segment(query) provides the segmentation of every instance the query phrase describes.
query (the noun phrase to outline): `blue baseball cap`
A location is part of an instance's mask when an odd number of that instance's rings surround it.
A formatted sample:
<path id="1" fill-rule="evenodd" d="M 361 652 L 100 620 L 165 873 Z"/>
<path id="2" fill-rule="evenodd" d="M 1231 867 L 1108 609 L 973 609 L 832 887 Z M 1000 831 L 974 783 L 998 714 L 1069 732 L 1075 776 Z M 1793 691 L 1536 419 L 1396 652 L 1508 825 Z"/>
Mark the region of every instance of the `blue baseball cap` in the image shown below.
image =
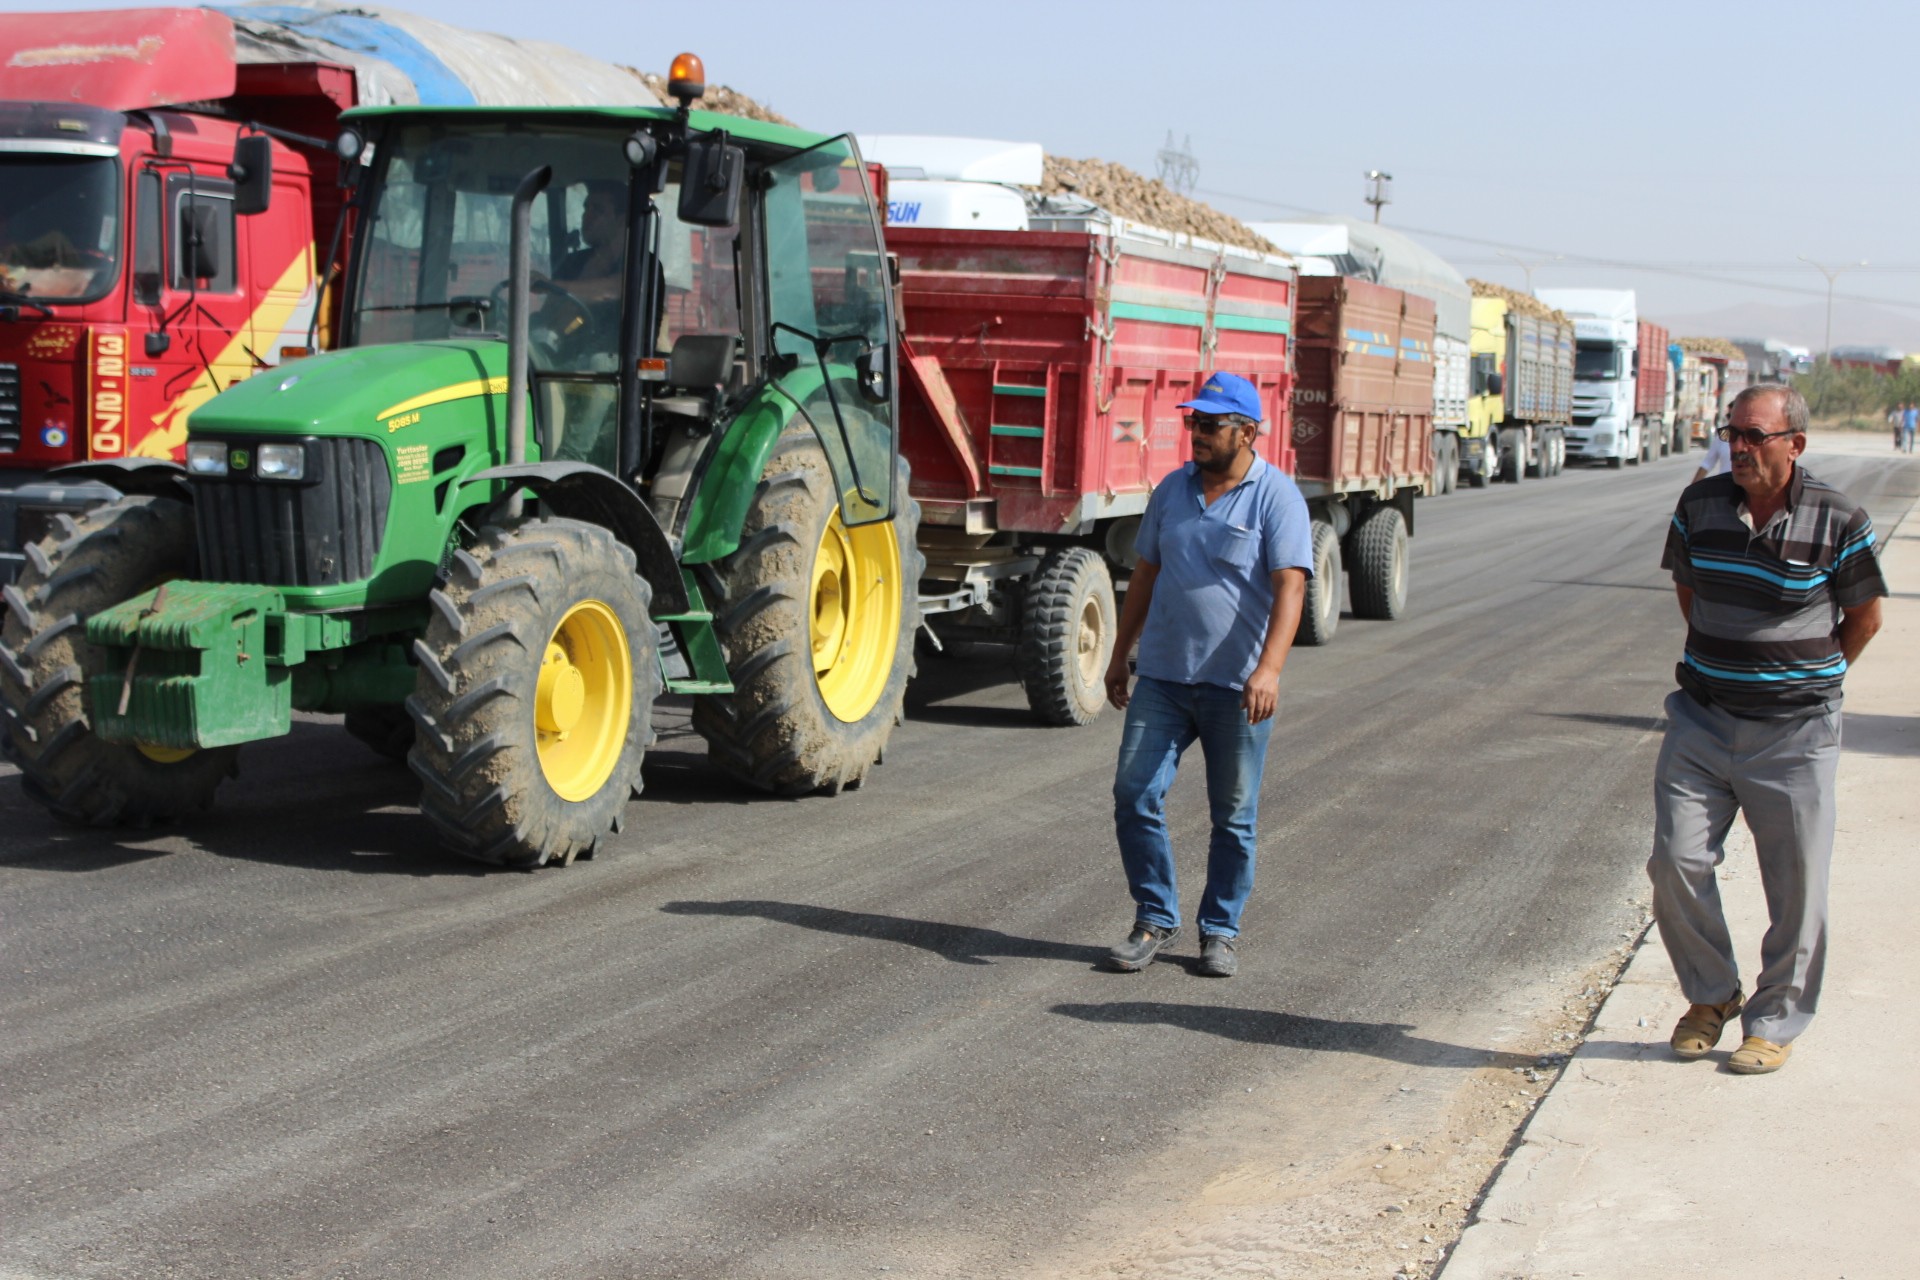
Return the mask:
<path id="1" fill-rule="evenodd" d="M 1178 408 L 1195 410 L 1216 415 L 1239 414 L 1258 422 L 1263 420 L 1260 395 L 1256 387 L 1242 377 L 1226 372 L 1215 372 L 1207 378 L 1196 398 L 1179 404 Z"/>

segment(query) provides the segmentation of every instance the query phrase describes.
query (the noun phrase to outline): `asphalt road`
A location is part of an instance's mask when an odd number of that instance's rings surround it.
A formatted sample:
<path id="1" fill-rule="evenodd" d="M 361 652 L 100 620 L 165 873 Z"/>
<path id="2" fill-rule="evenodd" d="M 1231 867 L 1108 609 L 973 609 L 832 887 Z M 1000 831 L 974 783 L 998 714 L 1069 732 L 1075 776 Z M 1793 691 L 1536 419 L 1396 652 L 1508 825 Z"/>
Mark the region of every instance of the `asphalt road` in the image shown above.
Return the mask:
<path id="1" fill-rule="evenodd" d="M 795 802 L 744 796 L 713 774 L 675 711 L 615 855 L 539 874 L 478 874 L 437 852 L 414 809 L 412 780 L 321 721 L 249 750 L 216 811 L 190 826 L 149 832 L 85 833 L 55 824 L 0 775 L 0 1277 L 415 1277 L 999 1275 L 1039 1265 L 1099 1215 L 1155 1213 L 1245 1153 L 1192 1137 L 1240 1124 L 1252 1097 L 1310 1099 L 1322 1115 L 1364 1117 L 1373 1067 L 1440 1069 L 1485 1061 L 1518 988 L 1589 964 L 1617 943 L 1648 843 L 1650 769 L 1682 626 L 1657 562 L 1665 519 L 1692 460 L 1620 471 L 1584 471 L 1420 503 L 1409 616 L 1389 624 L 1344 619 L 1332 646 L 1291 655 L 1263 801 L 1262 857 L 1237 979 L 1210 982 L 1178 962 L 1126 977 L 1094 967 L 1131 918 L 1111 834 L 1109 791 L 1118 716 L 1078 731 L 1039 728 L 993 659 L 927 663 L 885 765 L 861 792 Z M 1839 456 L 1814 464 L 1890 525 L 1920 493 L 1920 462 Z M 1176 788 L 1171 816 L 1195 902 L 1207 824 L 1198 767 Z M 1263 1131 L 1261 1150 L 1286 1164 L 1312 1158 L 1318 1129 L 1303 1123 Z"/>

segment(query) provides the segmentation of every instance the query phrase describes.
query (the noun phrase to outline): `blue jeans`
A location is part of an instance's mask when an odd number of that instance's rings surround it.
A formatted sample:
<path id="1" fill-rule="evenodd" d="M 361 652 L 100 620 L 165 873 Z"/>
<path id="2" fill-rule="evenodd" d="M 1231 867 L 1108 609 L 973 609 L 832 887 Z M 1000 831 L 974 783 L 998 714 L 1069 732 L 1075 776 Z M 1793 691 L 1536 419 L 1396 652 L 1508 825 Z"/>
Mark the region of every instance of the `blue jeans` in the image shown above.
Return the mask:
<path id="1" fill-rule="evenodd" d="M 1184 750 L 1198 739 L 1203 752 L 1212 825 L 1206 888 L 1197 918 L 1201 933 L 1234 937 L 1253 882 L 1259 792 L 1273 721 L 1249 726 L 1240 691 L 1221 685 L 1178 683 L 1140 676 L 1127 709 L 1114 786 L 1116 833 L 1138 921 L 1170 930 L 1180 924 L 1175 864 L 1164 816 L 1164 801 Z"/>

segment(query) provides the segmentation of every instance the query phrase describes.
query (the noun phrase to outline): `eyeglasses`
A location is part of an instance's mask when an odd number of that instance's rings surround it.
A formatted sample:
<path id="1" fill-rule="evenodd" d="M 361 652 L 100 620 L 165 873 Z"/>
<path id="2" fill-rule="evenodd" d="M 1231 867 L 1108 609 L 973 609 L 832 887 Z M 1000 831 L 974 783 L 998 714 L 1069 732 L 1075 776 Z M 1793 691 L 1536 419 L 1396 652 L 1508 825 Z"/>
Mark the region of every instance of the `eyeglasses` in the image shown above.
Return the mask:
<path id="1" fill-rule="evenodd" d="M 1742 443 L 1751 448 L 1759 448 L 1771 439 L 1794 434 L 1793 430 L 1786 430 L 1775 432 L 1765 432 L 1755 428 L 1743 428 L 1728 426 L 1721 426 L 1716 429 L 1716 434 L 1721 441 Z"/>
<path id="2" fill-rule="evenodd" d="M 1225 416 L 1206 414 L 1188 414 L 1183 419 L 1186 430 L 1209 434 L 1217 433 L 1223 428 L 1233 425 Z"/>

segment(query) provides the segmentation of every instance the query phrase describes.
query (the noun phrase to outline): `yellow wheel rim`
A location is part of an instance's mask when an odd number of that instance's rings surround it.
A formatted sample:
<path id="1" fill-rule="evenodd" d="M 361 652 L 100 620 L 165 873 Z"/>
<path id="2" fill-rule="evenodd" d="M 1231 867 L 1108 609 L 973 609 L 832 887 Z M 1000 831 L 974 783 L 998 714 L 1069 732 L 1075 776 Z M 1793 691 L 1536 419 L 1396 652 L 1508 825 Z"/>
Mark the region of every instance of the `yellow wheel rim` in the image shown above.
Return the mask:
<path id="1" fill-rule="evenodd" d="M 813 667 L 821 695 L 830 712 L 842 722 L 858 722 L 875 707 L 887 686 L 893 668 L 901 624 L 900 556 L 892 522 L 880 521 L 849 530 L 836 507 L 821 537 L 813 563 L 809 604 L 809 624 Z"/>
<path id="2" fill-rule="evenodd" d="M 177 763 L 196 754 L 196 748 L 175 748 L 156 745 L 137 741 L 134 746 L 145 757 L 157 763 L 164 764 Z"/>
<path id="3" fill-rule="evenodd" d="M 595 599 L 579 602 L 563 616 L 546 645 L 536 687 L 534 713 L 538 759 L 547 782 L 556 794 L 569 801 L 583 801 L 597 794 L 607 782 L 623 753 L 631 712 L 633 677 L 630 652 L 625 632 L 611 608 Z"/>
<path id="4" fill-rule="evenodd" d="M 1101 684 L 1108 656 L 1104 651 L 1106 647 L 1106 618 L 1098 598 L 1090 594 L 1083 605 L 1077 636 L 1077 665 L 1082 682 L 1089 686 Z"/>

